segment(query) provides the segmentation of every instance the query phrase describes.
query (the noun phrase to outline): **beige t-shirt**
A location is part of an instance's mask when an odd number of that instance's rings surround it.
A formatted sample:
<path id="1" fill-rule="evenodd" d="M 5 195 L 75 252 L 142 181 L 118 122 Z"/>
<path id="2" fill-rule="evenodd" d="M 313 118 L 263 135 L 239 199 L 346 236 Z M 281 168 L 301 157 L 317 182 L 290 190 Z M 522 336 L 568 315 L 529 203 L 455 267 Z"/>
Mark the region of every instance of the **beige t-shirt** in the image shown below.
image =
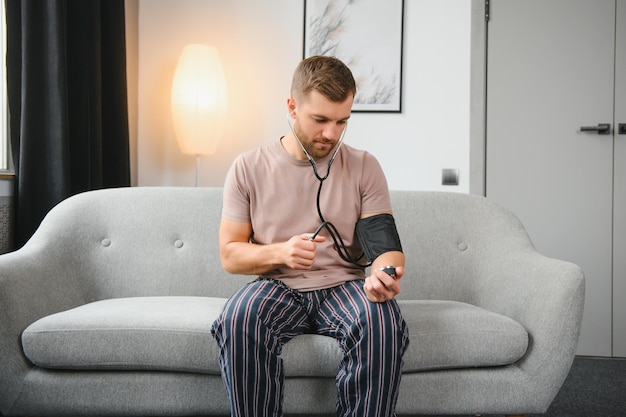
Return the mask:
<path id="1" fill-rule="evenodd" d="M 314 232 L 321 223 L 317 210 L 316 201 L 319 183 L 308 160 L 299 160 L 286 153 L 279 139 L 256 150 L 243 153 L 236 158 L 227 175 L 224 188 L 223 218 L 252 224 L 251 243 L 266 244 L 286 241 L 294 235 Z M 330 174 L 323 183 L 320 201 L 321 211 L 325 220 L 334 224 L 347 248 L 353 257 L 357 257 L 363 252 L 355 235 L 355 225 L 361 215 L 390 211 L 391 207 L 386 179 L 378 162 L 371 154 L 343 144 L 332 164 Z M 318 244 L 315 262 L 310 270 L 296 270 L 283 266 L 262 275 L 283 281 L 292 288 L 302 291 L 307 291 L 333 287 L 347 281 L 364 278 L 364 269 L 341 259 L 327 230 L 322 230 L 319 234 L 327 237 L 326 241 Z M 319 175 L 325 177 L 332 152 L 328 157 L 316 161 Z M 359 263 L 366 263 L 364 256 Z"/>

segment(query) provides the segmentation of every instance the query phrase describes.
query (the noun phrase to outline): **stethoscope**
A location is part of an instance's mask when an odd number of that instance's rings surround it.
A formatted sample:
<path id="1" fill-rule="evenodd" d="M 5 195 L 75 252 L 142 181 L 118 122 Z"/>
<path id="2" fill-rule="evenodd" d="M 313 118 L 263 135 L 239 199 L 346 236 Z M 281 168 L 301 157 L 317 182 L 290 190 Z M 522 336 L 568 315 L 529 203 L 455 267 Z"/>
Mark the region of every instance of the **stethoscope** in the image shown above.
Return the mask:
<path id="1" fill-rule="evenodd" d="M 309 235 L 307 239 L 312 240 L 325 228 L 333 240 L 339 256 L 345 261 L 353 264 L 356 266 L 365 268 L 371 266 L 371 261 L 364 264 L 358 262 L 363 258 L 364 253 L 355 259 L 350 255 L 336 227 L 330 222 L 325 220 L 321 210 L 320 199 L 322 187 L 324 182 L 328 177 L 330 173 L 331 167 L 338 153 L 343 141 L 347 128 L 347 122 L 341 134 L 335 150 L 327 165 L 327 170 L 324 176 L 319 175 L 317 164 L 307 151 L 300 140 L 288 116 L 287 120 L 289 127 L 297 142 L 307 158 L 313 169 L 314 174 L 319 183 L 316 200 L 317 210 L 321 223 L 314 233 Z"/>

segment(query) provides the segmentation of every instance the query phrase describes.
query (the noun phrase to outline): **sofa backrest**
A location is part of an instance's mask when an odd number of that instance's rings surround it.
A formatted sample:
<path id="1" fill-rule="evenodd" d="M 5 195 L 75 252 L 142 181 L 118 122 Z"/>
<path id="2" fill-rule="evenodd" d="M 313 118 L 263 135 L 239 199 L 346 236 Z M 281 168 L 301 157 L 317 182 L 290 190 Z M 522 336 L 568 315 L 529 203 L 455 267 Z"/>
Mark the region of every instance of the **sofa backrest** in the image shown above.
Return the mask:
<path id="1" fill-rule="evenodd" d="M 46 255 L 41 259 L 61 259 L 65 268 L 76 272 L 85 300 L 135 296 L 164 295 L 190 295 L 227 296 L 255 277 L 233 276 L 224 271 L 219 258 L 218 231 L 222 205 L 222 188 L 134 187 L 101 190 L 83 193 L 65 200 L 50 212 L 27 245 L 40 247 Z M 400 298 L 421 299 L 443 298 L 471 302 L 475 286 L 480 285 L 481 271 L 490 264 L 484 260 L 491 257 L 504 256 L 514 248 L 524 247 L 532 251 L 532 246 L 521 225 L 511 213 L 481 197 L 455 193 L 412 191 L 391 191 L 392 204 L 407 261 Z M 60 269 L 55 273 L 65 273 Z"/>
<path id="2" fill-rule="evenodd" d="M 508 256 L 516 256 L 535 249 L 521 223 L 511 212 L 481 196 L 450 192 L 410 191 L 391 191 L 392 205 L 406 260 L 406 274 L 402 281 L 402 291 L 398 299 L 445 299 L 476 303 L 477 286 L 494 285 L 486 280 L 502 278 L 501 260 Z"/>
<path id="3" fill-rule="evenodd" d="M 57 205 L 45 218 L 28 245 L 42 245 L 66 259 L 68 269 L 78 270 L 87 300 L 137 296 L 170 295 L 204 295 L 227 296 L 243 285 L 250 277 L 234 277 L 224 271 L 219 258 L 218 243 L 218 228 L 221 215 L 222 188 L 140 187 L 97 190 L 76 195 Z"/>

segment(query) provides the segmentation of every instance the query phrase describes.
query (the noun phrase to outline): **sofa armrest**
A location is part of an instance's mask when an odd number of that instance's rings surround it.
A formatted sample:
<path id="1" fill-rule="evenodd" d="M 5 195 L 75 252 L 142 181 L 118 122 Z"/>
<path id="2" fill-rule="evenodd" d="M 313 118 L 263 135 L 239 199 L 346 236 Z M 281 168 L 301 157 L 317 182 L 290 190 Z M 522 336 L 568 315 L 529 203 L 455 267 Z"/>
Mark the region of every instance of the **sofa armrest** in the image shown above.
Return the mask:
<path id="1" fill-rule="evenodd" d="M 545 257 L 530 247 L 526 250 L 514 252 L 502 257 L 493 257 L 483 267 L 481 280 L 476 292 L 477 304 L 481 307 L 511 317 L 524 326 L 529 334 L 529 347 L 525 356 L 516 365 L 526 372 L 543 376 L 547 380 L 551 379 L 559 387 L 567 375 L 574 357 L 581 325 L 583 311 L 585 282 L 583 272 L 580 267 L 571 262 Z"/>
<path id="2" fill-rule="evenodd" d="M 75 261 L 70 256 L 62 251 L 45 250 L 39 245 L 29 243 L 17 251 L 0 256 L 0 317 L 10 317 L 9 328 L 22 328 L 28 325 L 38 318 L 82 304 L 86 302 Z"/>
<path id="3" fill-rule="evenodd" d="M 21 344 L 21 334 L 26 327 L 39 318 L 83 304 L 85 300 L 78 285 L 77 272 L 71 266 L 73 262 L 59 250 L 43 249 L 43 245 L 38 244 L 37 239 L 33 239 L 20 249 L 14 252 L 0 255 L 0 393 L 0 410 L 7 410 L 19 392 L 24 376 L 32 367 L 23 354 Z"/>

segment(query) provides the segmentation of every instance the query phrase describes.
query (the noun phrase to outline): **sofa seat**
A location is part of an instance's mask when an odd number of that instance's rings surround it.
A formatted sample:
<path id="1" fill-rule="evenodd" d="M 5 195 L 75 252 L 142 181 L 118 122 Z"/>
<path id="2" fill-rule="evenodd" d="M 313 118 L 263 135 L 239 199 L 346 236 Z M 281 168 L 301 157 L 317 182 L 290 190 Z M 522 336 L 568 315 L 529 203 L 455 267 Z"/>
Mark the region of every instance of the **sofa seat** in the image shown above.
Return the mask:
<path id="1" fill-rule="evenodd" d="M 179 296 L 137 297 L 109 299 L 90 303 L 41 318 L 29 326 L 22 335 L 24 353 L 32 363 L 42 368 L 82 370 L 146 370 L 191 372 L 219 375 L 218 348 L 210 334 L 210 327 L 225 303 L 226 298 Z M 400 304 L 409 328 L 411 343 L 405 356 L 404 373 L 438 369 L 489 367 L 514 363 L 525 354 L 528 346 L 528 334 L 522 326 L 512 319 L 463 302 L 430 300 L 401 300 Z M 333 338 L 316 335 L 301 335 L 284 345 L 282 355 L 286 377 L 335 377 L 342 353 Z"/>

